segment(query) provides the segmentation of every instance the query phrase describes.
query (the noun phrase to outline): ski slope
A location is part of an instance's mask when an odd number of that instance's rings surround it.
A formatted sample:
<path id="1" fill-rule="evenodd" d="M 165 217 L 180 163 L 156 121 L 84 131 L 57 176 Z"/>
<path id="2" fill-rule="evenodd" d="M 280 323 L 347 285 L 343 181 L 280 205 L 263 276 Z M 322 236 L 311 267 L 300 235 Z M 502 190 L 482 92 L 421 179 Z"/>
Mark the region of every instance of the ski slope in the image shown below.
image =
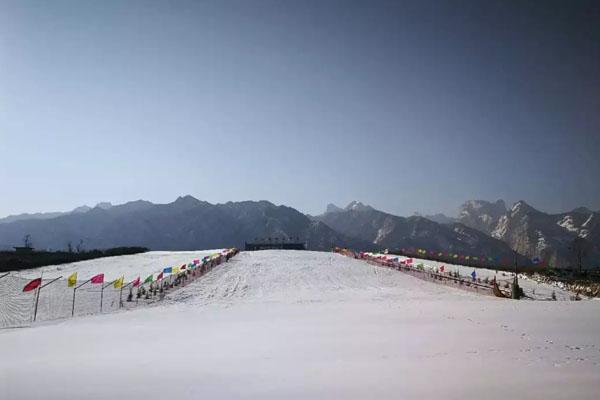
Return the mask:
<path id="1" fill-rule="evenodd" d="M 143 309 L 43 323 L 33 328 L 0 331 L 0 399 L 102 399 L 120 397 L 131 399 L 155 399 L 167 397 L 181 399 L 308 399 L 496 399 L 517 398 L 540 399 L 596 399 L 600 388 L 600 301 L 562 302 L 513 301 L 483 296 L 423 281 L 405 274 L 332 253 L 288 251 L 262 251 L 241 254 L 189 285 L 171 294 L 159 305 Z"/>
<path id="2" fill-rule="evenodd" d="M 106 257 L 72 263 L 56 265 L 13 272 L 13 275 L 30 278 L 38 278 L 42 272 L 45 279 L 57 278 L 61 276 L 65 278 L 73 272 L 78 272 L 78 279 L 83 281 L 99 273 L 105 273 L 105 281 L 110 281 L 124 275 L 125 281 L 129 281 L 139 276 L 144 277 L 150 274 L 159 272 L 166 267 L 179 266 L 215 253 L 220 253 L 222 249 L 214 250 L 190 251 L 178 251 L 174 252 L 162 251 L 156 251 L 122 256 Z"/>
<path id="3" fill-rule="evenodd" d="M 470 266 L 458 265 L 435 261 L 410 257 L 413 261 L 412 266 L 422 264 L 425 270 L 430 271 L 439 271 L 443 265 L 446 273 L 457 272 L 464 277 L 470 277 L 472 272 L 476 271 L 476 277 L 482 279 L 487 278 L 491 280 L 495 278 L 500 286 L 507 282 L 512 284 L 514 277 L 514 273 L 484 268 L 478 268 Z M 570 301 L 575 295 L 575 293 L 568 291 L 562 284 L 558 283 L 554 285 L 535 281 L 523 274 L 518 274 L 519 285 L 524 291 L 528 298 L 536 300 L 548 300 L 552 298 L 552 293 L 554 293 L 556 300 L 561 300 Z M 390 259 L 398 258 L 400 262 L 408 259 L 408 257 L 373 253 L 365 253 L 376 257 L 381 256 Z"/>
<path id="4" fill-rule="evenodd" d="M 24 285 L 32 279 L 43 276 L 45 284 L 56 278 L 62 277 L 62 279 L 48 285 L 40 293 L 37 312 L 37 321 L 44 321 L 62 318 L 70 318 L 72 314 L 77 315 L 93 314 L 118 310 L 121 306 L 138 307 L 145 302 L 122 303 L 123 295 L 121 289 L 116 289 L 109 283 L 123 275 L 124 281 L 129 282 L 139 276 L 142 281 L 149 275 L 156 274 L 166 267 L 180 266 L 212 254 L 221 252 L 223 250 L 205 250 L 207 251 L 175 252 L 152 252 L 130 255 L 101 258 L 79 262 L 51 266 L 14 272 L 0 280 L 0 328 L 25 326 L 30 325 L 33 317 L 36 291 L 22 292 Z M 106 283 L 102 285 L 85 284 L 78 289 L 76 303 L 73 304 L 73 288 L 68 287 L 66 279 L 73 271 L 78 273 L 78 286 L 96 274 L 104 273 Z M 126 298 L 129 289 L 124 292 Z M 102 297 L 102 308 L 99 307 Z"/>

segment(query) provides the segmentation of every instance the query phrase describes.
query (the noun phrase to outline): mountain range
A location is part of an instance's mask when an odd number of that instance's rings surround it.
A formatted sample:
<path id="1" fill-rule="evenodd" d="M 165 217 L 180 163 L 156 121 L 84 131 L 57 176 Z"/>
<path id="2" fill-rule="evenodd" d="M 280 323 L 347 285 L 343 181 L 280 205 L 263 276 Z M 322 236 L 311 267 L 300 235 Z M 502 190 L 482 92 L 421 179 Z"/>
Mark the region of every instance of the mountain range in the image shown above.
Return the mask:
<path id="1" fill-rule="evenodd" d="M 380 248 L 387 248 L 392 250 L 404 248 L 422 248 L 440 251 L 449 251 L 466 254 L 481 255 L 495 254 L 499 257 L 513 257 L 513 252 L 507 244 L 460 223 L 440 224 L 422 216 L 400 217 L 380 211 L 359 202 L 352 202 L 344 209 L 329 205 L 325 213 L 313 218 L 350 237 L 357 238 L 376 245 Z"/>
<path id="2" fill-rule="evenodd" d="M 263 238 L 297 239 L 306 243 L 308 248 L 314 250 L 328 250 L 334 246 L 344 246 L 364 250 L 422 248 L 476 255 L 492 255 L 500 258 L 513 256 L 513 250 L 523 255 L 522 260 L 539 257 L 559 267 L 575 266 L 574 240 L 578 239 L 586 264 L 598 258 L 600 238 L 600 214 L 583 208 L 560 214 L 547 214 L 539 211 L 520 200 L 509 210 L 502 200 L 491 202 L 480 200 L 467 201 L 461 206 L 458 219 L 443 215 L 402 217 L 383 212 L 355 200 L 343 208 L 332 204 L 327 205 L 325 213 L 315 216 L 306 215 L 293 208 L 264 201 L 248 201 L 213 204 L 186 195 L 167 204 L 156 204 L 142 200 L 116 205 L 100 203 L 94 207 L 83 206 L 69 212 L 53 213 L 23 214 L 0 219 L 0 248 L 8 248 L 22 244 L 23 237 L 28 233 L 37 249 L 65 249 L 69 244 L 98 249 L 120 246 L 143 246 L 156 250 L 187 250 L 230 246 L 243 247 L 245 242 Z"/>
<path id="3" fill-rule="evenodd" d="M 264 237 L 297 238 L 307 243 L 310 249 L 327 250 L 336 245 L 358 248 L 375 249 L 374 245 L 340 234 L 321 222 L 313 220 L 293 208 L 275 205 L 267 201 L 230 202 L 223 204 L 212 204 L 185 195 L 168 204 L 156 204 L 141 200 L 113 206 L 101 204 L 84 212 L 69 212 L 54 216 L 48 214 L 31 218 L 20 218 L 0 224 L 0 247 L 7 248 L 21 244 L 24 235 L 30 234 L 35 248 L 42 249 L 65 249 L 69 243 L 75 245 L 81 242 L 84 248 L 96 248 L 100 249 L 119 246 L 143 246 L 157 250 L 184 250 L 218 248 L 229 246 L 243 247 L 245 242 Z"/>
<path id="4" fill-rule="evenodd" d="M 563 267 L 578 266 L 577 254 L 581 254 L 581 261 L 584 267 L 600 267 L 600 213 L 581 207 L 575 209 L 569 212 L 554 214 L 544 213 L 532 207 L 524 201 L 518 201 L 508 210 L 502 200 L 491 202 L 480 200 L 471 200 L 462 205 L 458 219 L 463 224 L 486 233 L 492 237 L 507 243 L 511 248 L 529 257 L 538 257 L 547 261 L 552 265 Z"/>

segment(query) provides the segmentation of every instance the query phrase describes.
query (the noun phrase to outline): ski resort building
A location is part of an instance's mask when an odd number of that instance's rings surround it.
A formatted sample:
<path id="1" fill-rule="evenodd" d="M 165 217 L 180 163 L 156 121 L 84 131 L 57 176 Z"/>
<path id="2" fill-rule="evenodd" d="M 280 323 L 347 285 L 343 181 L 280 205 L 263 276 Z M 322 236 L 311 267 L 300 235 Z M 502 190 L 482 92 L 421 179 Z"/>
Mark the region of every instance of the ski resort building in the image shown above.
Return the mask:
<path id="1" fill-rule="evenodd" d="M 262 239 L 256 239 L 252 242 L 245 242 L 245 251 L 270 250 L 306 250 L 306 246 L 304 242 L 300 242 L 298 237 L 294 242 L 293 238 L 266 238 Z"/>

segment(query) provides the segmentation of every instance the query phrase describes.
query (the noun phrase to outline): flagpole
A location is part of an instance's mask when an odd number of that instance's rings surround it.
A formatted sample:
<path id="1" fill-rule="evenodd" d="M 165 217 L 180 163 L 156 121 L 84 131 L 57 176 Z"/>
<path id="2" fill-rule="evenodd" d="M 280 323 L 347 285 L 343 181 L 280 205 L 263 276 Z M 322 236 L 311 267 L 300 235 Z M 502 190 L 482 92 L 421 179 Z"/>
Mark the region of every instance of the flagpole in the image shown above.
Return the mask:
<path id="1" fill-rule="evenodd" d="M 129 286 L 134 281 L 132 281 L 127 284 L 128 285 L 121 286 L 120 291 L 120 297 L 119 308 L 123 307 L 122 306 L 122 294 L 123 288 Z"/>
<path id="2" fill-rule="evenodd" d="M 81 287 L 87 283 L 91 281 L 91 279 L 88 279 L 88 280 L 84 282 L 78 286 L 75 286 L 73 290 L 73 294 L 72 311 L 72 317 L 74 316 L 75 300 L 76 290 Z"/>
<path id="3" fill-rule="evenodd" d="M 39 299 L 39 295 L 40 287 L 43 281 L 43 271 L 41 271 L 40 280 L 40 286 L 38 286 L 35 299 L 34 312 L 34 317 L 32 322 L 35 322 L 37 311 Z"/>
<path id="4" fill-rule="evenodd" d="M 101 289 L 101 297 L 100 308 L 100 312 L 102 312 L 103 304 L 103 292 L 105 288 L 113 284 L 117 281 L 115 280 L 105 285 L 103 285 Z"/>
<path id="5" fill-rule="evenodd" d="M 1 279 L 9 275 L 10 273 L 11 272 L 7 272 L 7 273 L 1 276 L 0 275 L 0 279 Z"/>
<path id="6" fill-rule="evenodd" d="M 40 293 L 41 289 L 58 280 L 62 278 L 62 276 L 61 276 L 57 278 L 56 278 L 45 284 L 38 287 L 38 290 L 37 295 L 35 308 L 33 322 L 37 321 L 36 320 L 38 306 L 39 298 Z"/>

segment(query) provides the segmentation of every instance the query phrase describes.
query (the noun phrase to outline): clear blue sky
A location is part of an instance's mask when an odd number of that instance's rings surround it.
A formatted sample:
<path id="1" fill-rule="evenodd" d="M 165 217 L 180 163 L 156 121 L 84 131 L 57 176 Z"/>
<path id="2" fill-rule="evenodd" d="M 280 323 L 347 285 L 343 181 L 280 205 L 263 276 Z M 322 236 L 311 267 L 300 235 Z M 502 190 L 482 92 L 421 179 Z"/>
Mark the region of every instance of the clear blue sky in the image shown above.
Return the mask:
<path id="1" fill-rule="evenodd" d="M 119 203 L 139 198 L 166 203 L 185 193 L 212 202 L 265 199 L 310 213 L 320 213 L 328 202 L 343 204 L 355 199 L 396 214 L 443 212 L 454 215 L 459 204 L 471 198 L 524 200 L 545 211 L 560 211 L 583 205 L 600 210 L 600 3 L 592 1 L 522 2 L 498 1 L 381 2 L 319 1 L 0 1 L 0 215 L 38 211 L 64 210 L 101 201 Z"/>

